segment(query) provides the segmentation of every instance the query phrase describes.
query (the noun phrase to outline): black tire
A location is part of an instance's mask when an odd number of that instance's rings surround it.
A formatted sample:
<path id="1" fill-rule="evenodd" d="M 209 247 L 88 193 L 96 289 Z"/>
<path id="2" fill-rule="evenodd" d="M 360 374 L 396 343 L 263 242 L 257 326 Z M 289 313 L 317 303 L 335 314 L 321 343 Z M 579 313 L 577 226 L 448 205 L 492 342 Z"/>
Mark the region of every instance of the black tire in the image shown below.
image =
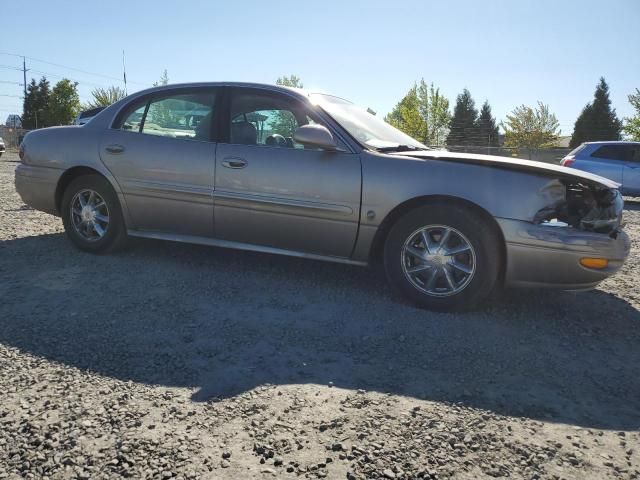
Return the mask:
<path id="1" fill-rule="evenodd" d="M 127 237 L 121 209 L 117 195 L 108 181 L 99 174 L 79 176 L 71 181 L 64 192 L 61 204 L 61 213 L 66 233 L 69 239 L 81 250 L 93 253 L 100 253 L 114 251 L 123 246 Z M 109 221 L 102 237 L 94 240 L 88 240 L 76 229 L 72 215 L 71 204 L 78 193 L 88 190 L 96 192 L 103 200 L 108 210 Z"/>
<path id="2" fill-rule="evenodd" d="M 501 239 L 495 229 L 483 215 L 476 213 L 472 208 L 438 202 L 417 208 L 400 217 L 392 227 L 386 239 L 384 251 L 384 265 L 388 281 L 392 289 L 421 307 L 439 311 L 465 310 L 476 306 L 488 297 L 496 286 L 501 268 Z M 414 253 L 406 253 L 405 243 L 420 250 L 419 244 L 411 244 L 409 239 L 425 238 L 414 236 L 423 228 L 431 225 L 429 240 L 443 237 L 436 237 L 440 227 L 449 227 L 451 242 L 459 241 L 459 248 L 467 244 L 473 247 L 465 252 L 451 256 L 435 255 L 433 260 L 418 259 Z M 465 268 L 475 265 L 472 273 L 463 273 L 453 268 L 450 263 L 466 263 Z M 416 268 L 424 268 L 427 264 L 429 269 L 410 280 L 411 275 L 404 272 Z M 428 280 L 435 269 L 437 282 L 427 293 Z M 453 289 L 447 277 L 451 278 L 452 272 L 461 278 L 454 278 Z M 416 259 L 416 265 L 405 265 L 413 262 L 412 258 Z M 438 288 L 441 292 L 432 292 Z M 444 268 L 448 270 L 445 276 Z M 456 250 L 451 246 L 450 251 Z"/>

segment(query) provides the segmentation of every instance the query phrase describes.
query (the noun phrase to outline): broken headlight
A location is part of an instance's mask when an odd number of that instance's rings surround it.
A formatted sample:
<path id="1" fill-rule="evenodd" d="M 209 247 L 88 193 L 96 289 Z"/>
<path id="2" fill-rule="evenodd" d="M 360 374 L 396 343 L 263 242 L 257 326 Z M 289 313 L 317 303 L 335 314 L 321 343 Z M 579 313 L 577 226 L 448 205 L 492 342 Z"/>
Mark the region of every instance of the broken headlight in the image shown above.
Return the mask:
<path id="1" fill-rule="evenodd" d="M 615 234 L 621 223 L 622 218 L 623 200 L 618 190 L 573 181 L 561 180 L 554 180 L 545 186 L 539 193 L 546 201 L 547 205 L 535 213 L 534 222 L 547 226 L 568 226 L 586 231 Z"/>

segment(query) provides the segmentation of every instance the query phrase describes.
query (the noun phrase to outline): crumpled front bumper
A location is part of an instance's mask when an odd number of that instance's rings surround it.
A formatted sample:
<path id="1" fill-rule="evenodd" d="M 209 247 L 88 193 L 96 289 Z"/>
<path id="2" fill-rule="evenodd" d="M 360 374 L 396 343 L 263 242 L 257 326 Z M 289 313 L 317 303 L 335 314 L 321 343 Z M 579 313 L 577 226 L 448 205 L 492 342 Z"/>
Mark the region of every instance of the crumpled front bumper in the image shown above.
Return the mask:
<path id="1" fill-rule="evenodd" d="M 628 256 L 630 249 L 630 239 L 624 231 L 618 231 L 615 239 L 606 234 L 584 231 L 573 228 L 544 226 L 522 221 L 506 219 L 497 219 L 506 241 L 506 256 L 505 287 L 546 287 L 570 290 L 577 290 L 593 288 L 599 283 L 619 270 Z M 580 264 L 580 259 L 585 257 L 609 259 L 609 266 L 603 269 L 586 268 Z"/>

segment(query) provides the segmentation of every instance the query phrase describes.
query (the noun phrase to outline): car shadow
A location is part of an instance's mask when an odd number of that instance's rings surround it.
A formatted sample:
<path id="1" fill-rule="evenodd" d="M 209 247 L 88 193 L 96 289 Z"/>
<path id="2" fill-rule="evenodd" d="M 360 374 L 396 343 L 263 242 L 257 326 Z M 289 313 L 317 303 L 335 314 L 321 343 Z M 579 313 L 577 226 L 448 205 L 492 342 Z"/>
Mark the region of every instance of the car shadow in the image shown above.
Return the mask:
<path id="1" fill-rule="evenodd" d="M 640 211 L 640 197 L 627 197 L 624 199 L 625 203 L 625 210 L 636 211 Z"/>
<path id="2" fill-rule="evenodd" d="M 583 293 L 524 291 L 510 291 L 481 310 L 462 314 L 436 313 L 417 309 L 390 295 L 380 269 L 354 267 L 287 257 L 138 239 L 123 253 L 96 256 L 76 251 L 61 233 L 0 241 L 0 343 L 40 357 L 121 380 L 193 389 L 193 402 L 231 397 L 262 384 L 316 384 L 384 392 L 441 402 L 454 402 L 503 414 L 597 428 L 633 430 L 640 428 L 640 351 L 638 347 L 640 312 L 625 300 L 600 290 Z"/>

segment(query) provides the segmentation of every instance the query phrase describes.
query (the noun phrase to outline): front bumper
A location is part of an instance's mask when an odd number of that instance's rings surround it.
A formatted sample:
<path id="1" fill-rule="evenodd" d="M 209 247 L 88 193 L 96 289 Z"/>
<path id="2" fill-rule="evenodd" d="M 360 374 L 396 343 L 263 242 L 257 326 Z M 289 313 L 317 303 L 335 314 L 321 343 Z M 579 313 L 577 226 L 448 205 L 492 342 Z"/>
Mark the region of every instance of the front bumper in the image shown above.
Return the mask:
<path id="1" fill-rule="evenodd" d="M 628 256 L 630 249 L 630 241 L 625 232 L 619 231 L 615 239 L 606 234 L 583 231 L 572 228 L 542 226 L 522 221 L 503 219 L 497 219 L 506 241 L 506 260 L 505 285 L 511 287 L 546 287 L 570 290 L 577 290 L 593 288 L 599 283 L 619 270 Z M 604 258 L 610 261 L 608 267 L 596 270 L 582 266 L 579 260 L 584 257 Z"/>
<path id="2" fill-rule="evenodd" d="M 24 203 L 37 210 L 52 214 L 57 214 L 55 202 L 55 191 L 59 180 L 63 170 L 19 164 L 16 168 L 15 173 L 15 187 L 17 192 L 24 202 Z"/>

